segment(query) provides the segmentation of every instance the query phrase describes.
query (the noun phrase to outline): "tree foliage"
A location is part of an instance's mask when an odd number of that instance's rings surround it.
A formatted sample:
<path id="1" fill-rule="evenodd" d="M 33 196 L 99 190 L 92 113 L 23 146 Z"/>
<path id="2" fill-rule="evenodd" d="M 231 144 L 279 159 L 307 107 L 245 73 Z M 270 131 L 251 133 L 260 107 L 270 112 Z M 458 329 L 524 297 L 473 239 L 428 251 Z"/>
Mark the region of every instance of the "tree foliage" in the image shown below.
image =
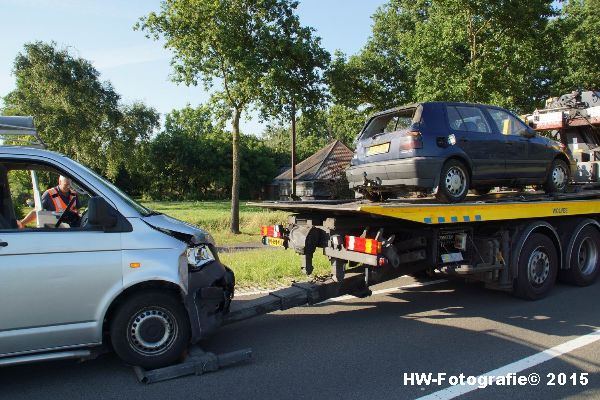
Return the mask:
<path id="1" fill-rule="evenodd" d="M 187 199 L 222 199 L 230 196 L 231 180 L 231 164 L 226 161 L 231 159 L 231 135 L 223 130 L 223 126 L 214 124 L 215 118 L 210 107 L 203 105 L 196 108 L 188 106 L 180 110 L 175 110 L 166 115 L 165 128 L 150 142 L 147 157 L 147 174 L 153 178 L 145 187 L 144 195 L 149 198 L 178 200 Z M 241 135 L 242 162 L 241 179 L 241 198 L 257 198 L 260 194 L 260 188 L 267 183 L 276 175 L 275 156 L 274 151 L 268 148 L 256 137 Z"/>
<path id="2" fill-rule="evenodd" d="M 562 6 L 559 17 L 551 22 L 555 35 L 553 45 L 554 55 L 553 59 L 555 62 L 553 70 L 554 76 L 554 83 L 553 88 L 556 96 L 577 89 L 587 89 L 600 90 L 600 0 L 569 0 Z"/>
<path id="3" fill-rule="evenodd" d="M 32 115 L 40 135 L 51 149 L 61 152 L 97 170 L 110 178 L 115 179 L 121 170 L 136 168 L 130 163 L 132 150 L 141 142 L 147 141 L 154 129 L 158 126 L 159 118 L 155 110 L 140 103 L 125 105 L 119 103 L 120 98 L 109 82 L 100 81 L 100 75 L 89 61 L 74 56 L 65 48 L 58 48 L 55 43 L 34 42 L 26 44 L 23 52 L 18 54 L 15 60 L 13 72 L 16 78 L 16 88 L 4 97 L 5 108 L 3 112 L 7 114 Z"/>
<path id="4" fill-rule="evenodd" d="M 360 54 L 349 58 L 347 62 L 338 57 L 334 63 L 334 71 L 347 69 L 353 77 L 354 84 L 343 88 L 332 79 L 332 92 L 342 103 L 352 106 L 373 104 L 380 109 L 413 101 L 442 100 L 470 101 L 496 104 L 520 110 L 529 110 L 547 93 L 549 83 L 548 20 L 554 13 L 551 0 L 392 0 L 374 14 L 373 35 Z M 352 93 L 356 87 L 358 101 L 352 102 Z"/>
<path id="5" fill-rule="evenodd" d="M 137 27 L 147 32 L 156 39 L 164 38 L 166 47 L 173 51 L 174 81 L 196 86 L 200 80 L 208 90 L 217 81 L 222 84 L 221 90 L 216 93 L 216 99 L 222 99 L 231 113 L 233 141 L 232 161 L 232 232 L 239 233 L 240 139 L 239 122 L 241 114 L 252 106 L 258 107 L 264 116 L 273 117 L 275 113 L 288 109 L 289 100 L 293 99 L 305 109 L 312 109 L 322 98 L 322 92 L 319 69 L 324 68 L 328 60 L 328 55 L 320 46 L 319 39 L 312 36 L 312 29 L 302 27 L 294 11 L 298 2 L 286 0 L 166 0 L 161 3 L 160 13 L 153 12 L 141 19 Z"/>

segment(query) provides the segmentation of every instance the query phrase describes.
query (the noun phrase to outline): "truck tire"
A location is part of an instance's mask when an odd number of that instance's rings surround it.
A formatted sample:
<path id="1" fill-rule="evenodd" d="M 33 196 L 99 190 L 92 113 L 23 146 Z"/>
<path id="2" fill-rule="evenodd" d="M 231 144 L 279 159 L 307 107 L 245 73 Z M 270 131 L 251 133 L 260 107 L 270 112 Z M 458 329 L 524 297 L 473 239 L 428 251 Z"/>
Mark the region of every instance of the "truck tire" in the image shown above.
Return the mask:
<path id="1" fill-rule="evenodd" d="M 570 179 L 570 170 L 566 162 L 560 159 L 554 159 L 551 165 L 548 175 L 547 179 L 544 185 L 544 189 L 546 193 L 561 193 L 565 192 L 568 186 Z"/>
<path id="2" fill-rule="evenodd" d="M 189 343 L 190 337 L 189 319 L 183 306 L 176 297 L 164 291 L 154 290 L 137 293 L 131 296 L 117 310 L 111 322 L 110 329 L 111 342 L 116 353 L 125 363 L 149 369 L 159 368 L 172 364 L 182 357 Z"/>
<path id="3" fill-rule="evenodd" d="M 519 297 L 531 300 L 536 300 L 545 297 L 555 284 L 559 266 L 559 260 L 556 248 L 552 241 L 548 236 L 538 233 L 534 233 L 528 237 L 521 250 L 518 260 L 518 276 L 514 293 Z"/>
<path id="4" fill-rule="evenodd" d="M 586 286 L 592 284 L 596 279 L 600 270 L 600 234 L 596 228 L 588 225 L 582 229 L 574 240 L 569 262 L 570 268 L 559 272 L 559 277 L 562 281 L 581 286 Z"/>
<path id="5" fill-rule="evenodd" d="M 439 201 L 447 203 L 454 203 L 462 201 L 467 196 L 470 184 L 468 168 L 461 162 L 455 159 L 450 159 L 443 164 L 441 171 L 438 190 L 436 196 Z"/>

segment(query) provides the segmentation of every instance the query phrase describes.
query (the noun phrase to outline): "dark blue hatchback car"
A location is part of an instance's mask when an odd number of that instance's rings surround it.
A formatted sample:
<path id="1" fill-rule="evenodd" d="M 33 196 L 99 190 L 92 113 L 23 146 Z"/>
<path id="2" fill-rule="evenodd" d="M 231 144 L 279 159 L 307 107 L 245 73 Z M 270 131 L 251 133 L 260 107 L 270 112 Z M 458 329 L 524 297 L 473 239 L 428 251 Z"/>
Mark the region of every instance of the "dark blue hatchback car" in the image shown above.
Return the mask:
<path id="1" fill-rule="evenodd" d="M 567 188 L 572 170 L 576 170 L 575 161 L 561 143 L 539 135 L 512 113 L 500 107 L 476 104 L 447 102 L 424 102 L 400 107 L 375 114 L 369 119 L 358 137 L 355 153 L 350 167 L 345 171 L 351 188 L 370 197 L 387 197 L 391 194 L 412 191 L 434 193 L 443 202 L 457 202 L 463 200 L 470 189 L 479 194 L 485 194 L 495 186 L 522 187 L 528 185 L 540 185 L 548 192 L 562 192 Z"/>

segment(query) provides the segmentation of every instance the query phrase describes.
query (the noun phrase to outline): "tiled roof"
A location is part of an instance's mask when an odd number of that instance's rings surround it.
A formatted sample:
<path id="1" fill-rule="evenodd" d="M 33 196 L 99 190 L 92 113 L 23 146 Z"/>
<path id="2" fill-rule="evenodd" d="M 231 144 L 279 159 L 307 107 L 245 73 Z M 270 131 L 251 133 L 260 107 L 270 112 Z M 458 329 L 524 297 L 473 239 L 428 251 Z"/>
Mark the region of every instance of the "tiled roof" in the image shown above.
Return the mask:
<path id="1" fill-rule="evenodd" d="M 339 141 L 336 140 L 321 149 L 303 161 L 296 165 L 296 179 L 305 181 L 333 179 L 342 171 L 346 168 L 352 159 L 353 153 L 349 148 Z M 291 168 L 274 178 L 276 180 L 291 180 Z"/>

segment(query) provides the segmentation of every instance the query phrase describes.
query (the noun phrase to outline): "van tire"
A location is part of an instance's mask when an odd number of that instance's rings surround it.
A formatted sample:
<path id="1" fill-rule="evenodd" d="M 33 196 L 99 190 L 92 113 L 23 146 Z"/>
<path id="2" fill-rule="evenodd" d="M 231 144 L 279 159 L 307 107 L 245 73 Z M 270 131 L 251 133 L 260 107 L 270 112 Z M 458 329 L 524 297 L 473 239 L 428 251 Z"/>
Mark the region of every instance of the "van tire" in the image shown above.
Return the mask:
<path id="1" fill-rule="evenodd" d="M 547 295 L 553 287 L 555 283 L 559 266 L 559 260 L 556 247 L 551 239 L 546 235 L 539 233 L 533 233 L 528 237 L 521 250 L 518 260 L 518 275 L 515 283 L 514 294 L 519 297 L 526 299 L 533 300 L 541 299 Z"/>
<path id="2" fill-rule="evenodd" d="M 439 185 L 436 197 L 439 201 L 446 203 L 456 203 L 462 201 L 468 194 L 470 182 L 470 176 L 468 168 L 460 161 L 456 159 L 450 159 L 444 163 L 441 169 Z"/>
<path id="3" fill-rule="evenodd" d="M 170 365 L 181 359 L 188 346 L 190 339 L 190 328 L 187 314 L 181 302 L 174 296 L 164 290 L 152 290 L 137 293 L 128 298 L 117 310 L 110 324 L 110 335 L 113 348 L 117 354 L 125 363 L 149 369 L 154 369 Z"/>

